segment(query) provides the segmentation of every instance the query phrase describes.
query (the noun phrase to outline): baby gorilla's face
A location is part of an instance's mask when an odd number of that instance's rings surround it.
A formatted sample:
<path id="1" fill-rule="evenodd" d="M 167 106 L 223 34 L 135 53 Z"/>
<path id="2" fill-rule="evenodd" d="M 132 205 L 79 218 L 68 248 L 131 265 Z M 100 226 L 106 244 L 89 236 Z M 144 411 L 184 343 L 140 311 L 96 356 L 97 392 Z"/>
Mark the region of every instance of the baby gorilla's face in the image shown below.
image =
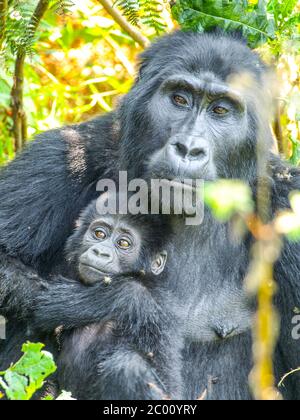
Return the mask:
<path id="1" fill-rule="evenodd" d="M 130 225 L 122 217 L 114 216 L 101 216 L 92 222 L 89 227 L 83 238 L 79 261 L 79 273 L 83 282 L 87 284 L 92 284 L 101 280 L 105 276 L 130 273 L 142 268 L 142 261 L 144 256 L 141 256 L 143 238 L 138 230 Z M 165 251 L 155 256 L 155 258 L 150 262 L 151 270 L 156 275 L 160 274 L 164 269 L 167 257 Z"/>
<path id="2" fill-rule="evenodd" d="M 79 272 L 83 281 L 90 284 L 98 281 L 106 275 L 119 274 L 130 272 L 137 263 L 141 248 L 141 239 L 139 233 L 133 228 L 124 225 L 121 220 L 111 217 L 102 217 L 92 222 L 83 238 L 82 253 L 79 259 Z"/>

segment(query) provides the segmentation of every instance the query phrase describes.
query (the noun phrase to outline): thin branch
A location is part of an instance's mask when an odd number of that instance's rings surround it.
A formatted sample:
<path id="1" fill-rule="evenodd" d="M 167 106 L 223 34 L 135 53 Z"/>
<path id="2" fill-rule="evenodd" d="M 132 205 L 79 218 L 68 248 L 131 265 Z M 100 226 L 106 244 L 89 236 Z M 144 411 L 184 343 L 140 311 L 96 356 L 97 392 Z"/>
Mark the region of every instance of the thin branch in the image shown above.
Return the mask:
<path id="1" fill-rule="evenodd" d="M 296 373 L 300 372 L 300 368 L 296 368 L 298 369 L 293 370 L 288 373 L 284 375 L 280 382 L 279 381 L 278 387 L 281 387 L 284 383 L 286 379 L 292 375 L 294 375 Z"/>
<path id="2" fill-rule="evenodd" d="M 150 42 L 147 37 L 143 36 L 137 29 L 133 27 L 119 11 L 116 7 L 113 7 L 112 3 L 108 0 L 98 0 L 99 2 L 104 8 L 120 26 L 121 28 L 131 36 L 131 38 L 144 48 L 146 48 L 150 43 Z"/>
<path id="3" fill-rule="evenodd" d="M 281 124 L 281 118 L 282 110 L 281 103 L 277 99 L 275 116 L 274 127 L 274 132 L 277 140 L 278 148 L 279 152 L 282 154 L 285 152 L 283 131 Z"/>
<path id="4" fill-rule="evenodd" d="M 4 38 L 6 23 L 7 12 L 8 6 L 8 1 L 6 0 L 0 0 L 0 51 L 1 49 Z"/>
<path id="5" fill-rule="evenodd" d="M 27 121 L 24 109 L 23 97 L 24 83 L 24 67 L 26 55 L 26 52 L 21 46 L 16 57 L 14 76 L 14 81 L 11 94 L 13 114 L 13 131 L 15 142 L 15 151 L 17 152 L 21 150 L 27 138 Z M 29 25 L 32 36 L 34 35 L 48 7 L 49 0 L 40 0 L 31 18 Z"/>

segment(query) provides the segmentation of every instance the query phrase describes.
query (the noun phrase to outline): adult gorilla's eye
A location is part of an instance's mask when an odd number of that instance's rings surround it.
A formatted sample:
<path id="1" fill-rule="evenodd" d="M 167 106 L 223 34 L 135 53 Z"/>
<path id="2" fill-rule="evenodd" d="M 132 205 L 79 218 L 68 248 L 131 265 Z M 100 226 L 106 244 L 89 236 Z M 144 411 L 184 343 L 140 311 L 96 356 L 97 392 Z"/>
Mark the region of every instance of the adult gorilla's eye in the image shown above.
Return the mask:
<path id="1" fill-rule="evenodd" d="M 118 240 L 117 242 L 118 246 L 122 249 L 128 249 L 132 246 L 131 242 L 127 239 L 121 238 L 123 239 Z"/>
<path id="2" fill-rule="evenodd" d="M 187 99 L 182 96 L 178 95 L 174 95 L 173 98 L 174 103 L 179 106 L 184 107 L 188 107 L 189 105 L 189 103 Z"/>
<path id="3" fill-rule="evenodd" d="M 107 236 L 106 232 L 102 229 L 100 228 L 98 228 L 94 230 L 94 234 L 97 239 L 101 240 L 105 240 L 107 237 Z"/>
<path id="4" fill-rule="evenodd" d="M 224 115 L 228 113 L 230 111 L 226 108 L 221 106 L 217 106 L 213 108 L 213 112 L 216 114 L 220 115 Z"/>

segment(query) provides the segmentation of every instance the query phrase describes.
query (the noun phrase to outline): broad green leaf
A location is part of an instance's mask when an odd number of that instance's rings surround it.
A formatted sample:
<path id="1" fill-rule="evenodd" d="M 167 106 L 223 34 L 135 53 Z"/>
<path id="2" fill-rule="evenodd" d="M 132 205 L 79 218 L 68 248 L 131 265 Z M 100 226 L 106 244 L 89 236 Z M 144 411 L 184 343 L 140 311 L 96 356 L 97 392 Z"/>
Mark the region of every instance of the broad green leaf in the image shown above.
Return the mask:
<path id="1" fill-rule="evenodd" d="M 3 389 L 10 400 L 29 400 L 37 390 L 41 389 L 44 384 L 45 379 L 50 375 L 55 372 L 56 368 L 52 355 L 46 351 L 42 351 L 44 345 L 39 343 L 34 344 L 29 342 L 23 345 L 22 350 L 24 354 L 20 360 L 14 365 L 4 372 L 0 372 L 0 385 Z"/>
<path id="2" fill-rule="evenodd" d="M 300 162 L 300 144 L 299 140 L 298 140 L 291 138 L 292 148 L 292 154 L 290 160 L 291 163 L 295 165 L 298 165 Z"/>
<path id="3" fill-rule="evenodd" d="M 239 31 L 248 41 L 249 46 L 254 48 L 267 41 L 275 38 L 275 22 L 273 16 L 267 13 L 266 1 L 256 1 L 239 0 L 235 1 L 231 0 L 177 0 L 176 5 L 172 8 L 174 16 L 185 30 L 192 30 L 200 33 L 214 28 L 218 27 L 226 31 Z"/>

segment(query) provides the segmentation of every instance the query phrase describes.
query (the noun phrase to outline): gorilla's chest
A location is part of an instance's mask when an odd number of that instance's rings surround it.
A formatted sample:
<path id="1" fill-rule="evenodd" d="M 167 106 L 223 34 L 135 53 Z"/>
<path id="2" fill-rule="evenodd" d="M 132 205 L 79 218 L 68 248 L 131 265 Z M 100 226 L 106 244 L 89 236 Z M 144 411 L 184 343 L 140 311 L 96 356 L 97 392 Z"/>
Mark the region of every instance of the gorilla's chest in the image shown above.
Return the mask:
<path id="1" fill-rule="evenodd" d="M 226 227 L 218 225 L 207 235 L 203 235 L 203 227 L 179 229 L 175 232 L 175 236 L 169 259 L 169 285 L 177 299 L 175 311 L 183 323 L 183 333 L 186 338 L 192 341 L 204 342 L 227 338 L 245 332 L 251 327 L 254 305 L 249 299 L 244 290 L 244 279 L 247 271 L 249 259 L 248 250 L 244 244 L 234 242 L 228 233 Z"/>

